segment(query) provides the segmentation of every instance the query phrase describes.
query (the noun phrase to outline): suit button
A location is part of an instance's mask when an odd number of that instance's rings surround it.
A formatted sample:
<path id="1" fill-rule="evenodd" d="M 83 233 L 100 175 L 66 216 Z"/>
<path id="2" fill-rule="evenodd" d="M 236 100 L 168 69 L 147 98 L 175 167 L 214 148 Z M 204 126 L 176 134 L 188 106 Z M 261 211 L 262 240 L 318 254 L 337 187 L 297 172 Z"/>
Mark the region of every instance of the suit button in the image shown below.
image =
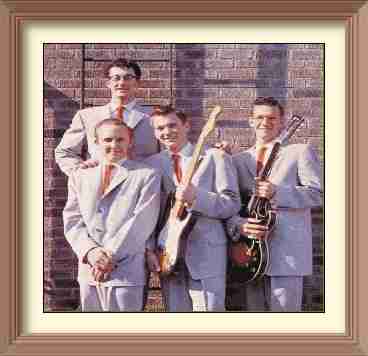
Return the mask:
<path id="1" fill-rule="evenodd" d="M 98 207 L 98 212 L 102 214 L 104 213 L 104 208 L 100 207 L 99 209 Z"/>

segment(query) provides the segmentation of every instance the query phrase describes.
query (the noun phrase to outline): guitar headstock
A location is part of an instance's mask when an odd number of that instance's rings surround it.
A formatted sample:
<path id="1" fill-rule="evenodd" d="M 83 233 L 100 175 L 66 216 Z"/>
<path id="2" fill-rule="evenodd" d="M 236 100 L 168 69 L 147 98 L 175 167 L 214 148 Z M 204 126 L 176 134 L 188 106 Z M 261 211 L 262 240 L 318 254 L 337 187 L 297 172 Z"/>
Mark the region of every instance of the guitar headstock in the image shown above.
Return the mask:
<path id="1" fill-rule="evenodd" d="M 286 142 L 294 133 L 298 128 L 304 121 L 304 119 L 302 116 L 296 115 L 294 114 L 291 119 L 288 125 L 280 135 L 279 138 L 279 142 L 282 144 Z"/>
<path id="2" fill-rule="evenodd" d="M 222 107 L 218 105 L 216 106 L 215 106 L 211 112 L 208 120 L 202 130 L 200 135 L 200 139 L 204 139 L 214 130 L 216 125 L 215 122 L 218 116 L 222 111 Z"/>

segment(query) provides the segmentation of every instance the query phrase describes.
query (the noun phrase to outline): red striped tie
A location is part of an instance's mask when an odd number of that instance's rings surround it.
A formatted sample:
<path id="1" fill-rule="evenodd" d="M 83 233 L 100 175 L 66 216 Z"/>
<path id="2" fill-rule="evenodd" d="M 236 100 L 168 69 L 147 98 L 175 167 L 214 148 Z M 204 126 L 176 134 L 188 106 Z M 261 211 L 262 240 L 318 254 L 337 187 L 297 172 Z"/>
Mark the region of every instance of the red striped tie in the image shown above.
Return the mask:
<path id="1" fill-rule="evenodd" d="M 174 169 L 176 177 L 179 183 L 181 182 L 182 176 L 182 170 L 180 164 L 180 155 L 174 153 L 172 154 L 172 158 L 174 165 Z"/>
<path id="2" fill-rule="evenodd" d="M 262 170 L 264 166 L 264 162 L 265 154 L 267 150 L 267 147 L 265 146 L 261 146 L 257 151 L 256 169 L 257 177 L 261 171 Z"/>
<path id="3" fill-rule="evenodd" d="M 104 170 L 103 175 L 101 187 L 101 194 L 104 194 L 109 186 L 111 182 L 112 175 L 112 171 L 114 167 L 114 166 L 110 164 L 108 164 L 104 166 Z"/>
<path id="4" fill-rule="evenodd" d="M 123 107 L 125 106 L 120 105 L 119 107 L 118 105 L 117 111 L 116 118 L 122 121 L 124 121 L 123 113 L 125 108 Z"/>

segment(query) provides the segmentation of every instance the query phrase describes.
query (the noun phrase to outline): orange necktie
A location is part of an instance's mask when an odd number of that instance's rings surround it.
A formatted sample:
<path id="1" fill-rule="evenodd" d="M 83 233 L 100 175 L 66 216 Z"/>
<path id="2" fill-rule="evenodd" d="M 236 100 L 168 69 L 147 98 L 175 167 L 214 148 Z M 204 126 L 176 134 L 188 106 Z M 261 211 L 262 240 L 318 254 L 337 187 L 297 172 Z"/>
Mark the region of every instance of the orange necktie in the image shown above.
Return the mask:
<path id="1" fill-rule="evenodd" d="M 118 105 L 116 117 L 118 120 L 124 121 L 123 113 L 125 108 L 121 105 L 119 107 Z"/>
<path id="2" fill-rule="evenodd" d="M 103 175 L 101 187 L 101 193 L 104 194 L 111 182 L 112 176 L 112 171 L 114 167 L 113 165 L 105 165 Z"/>
<path id="3" fill-rule="evenodd" d="M 176 177 L 179 183 L 181 182 L 182 176 L 182 172 L 180 164 L 180 155 L 174 153 L 173 155 L 172 153 L 172 158 L 174 165 L 174 169 Z"/>
<path id="4" fill-rule="evenodd" d="M 265 154 L 267 150 L 267 147 L 263 146 L 261 146 L 257 151 L 256 169 L 257 177 L 261 171 L 262 170 L 264 166 L 264 162 Z"/>

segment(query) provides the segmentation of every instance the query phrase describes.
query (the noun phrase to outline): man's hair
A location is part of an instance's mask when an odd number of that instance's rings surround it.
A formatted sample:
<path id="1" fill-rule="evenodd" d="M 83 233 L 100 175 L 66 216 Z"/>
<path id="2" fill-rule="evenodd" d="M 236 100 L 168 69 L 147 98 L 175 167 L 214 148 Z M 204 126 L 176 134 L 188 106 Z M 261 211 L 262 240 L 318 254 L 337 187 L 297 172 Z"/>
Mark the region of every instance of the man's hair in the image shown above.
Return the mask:
<path id="1" fill-rule="evenodd" d="M 259 97 L 255 99 L 253 103 L 253 107 L 259 105 L 263 105 L 267 106 L 276 107 L 278 108 L 280 112 L 280 116 L 283 117 L 284 113 L 284 109 L 283 107 L 278 100 L 273 97 Z"/>
<path id="2" fill-rule="evenodd" d="M 136 62 L 132 61 L 128 61 L 127 59 L 123 58 L 118 58 L 107 64 L 104 70 L 104 74 L 105 78 L 109 78 L 109 72 L 112 67 L 118 67 L 123 69 L 126 68 L 130 69 L 129 68 L 133 69 L 135 76 L 137 80 L 140 80 L 142 74 L 141 70 L 139 66 Z"/>
<path id="3" fill-rule="evenodd" d="M 177 110 L 173 107 L 170 105 L 161 105 L 159 106 L 155 106 L 151 115 L 151 119 L 155 116 L 167 116 L 172 113 L 174 113 L 182 122 L 184 124 L 189 121 L 188 118 L 188 117 L 183 111 Z"/>
<path id="4" fill-rule="evenodd" d="M 99 122 L 95 127 L 94 132 L 95 140 L 97 143 L 98 139 L 98 131 L 101 127 L 106 126 L 115 126 L 127 129 L 129 134 L 130 139 L 132 139 L 132 129 L 128 127 L 125 123 L 118 119 L 110 118 L 109 119 L 105 119 Z"/>

